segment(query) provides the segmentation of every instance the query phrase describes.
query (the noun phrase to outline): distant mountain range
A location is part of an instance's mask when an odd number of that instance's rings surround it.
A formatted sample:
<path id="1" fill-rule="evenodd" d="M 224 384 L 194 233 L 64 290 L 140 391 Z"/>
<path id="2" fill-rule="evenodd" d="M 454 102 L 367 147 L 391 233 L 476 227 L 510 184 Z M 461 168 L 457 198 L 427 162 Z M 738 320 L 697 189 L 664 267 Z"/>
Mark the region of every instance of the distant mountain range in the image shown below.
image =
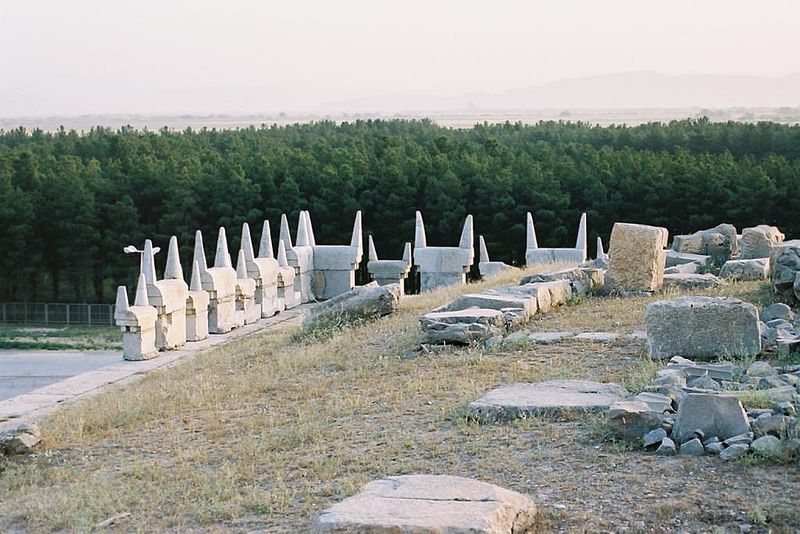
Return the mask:
<path id="1" fill-rule="evenodd" d="M 399 113 L 561 109 L 729 108 L 738 107 L 800 107 L 800 73 L 777 78 L 704 74 L 668 75 L 652 72 L 628 72 L 561 80 L 534 87 L 510 90 L 498 93 L 479 92 L 450 97 L 427 95 L 395 95 L 357 98 L 330 102 L 310 111 L 321 113 Z"/>

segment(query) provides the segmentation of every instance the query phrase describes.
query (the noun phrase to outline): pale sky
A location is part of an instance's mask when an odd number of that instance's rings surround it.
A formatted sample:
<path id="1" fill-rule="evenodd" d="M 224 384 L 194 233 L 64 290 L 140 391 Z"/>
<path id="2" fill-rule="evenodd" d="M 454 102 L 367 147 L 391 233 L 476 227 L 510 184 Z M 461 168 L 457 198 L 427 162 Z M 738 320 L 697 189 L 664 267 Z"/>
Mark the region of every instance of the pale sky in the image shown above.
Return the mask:
<path id="1" fill-rule="evenodd" d="M 283 0 L 0 0 L 0 116 L 99 113 L 265 112 L 311 110 L 328 102 L 363 96 L 410 95 L 455 95 L 477 91 L 498 92 L 569 78 L 632 71 L 655 71 L 666 74 L 719 74 L 783 76 L 800 72 L 800 0 Z"/>

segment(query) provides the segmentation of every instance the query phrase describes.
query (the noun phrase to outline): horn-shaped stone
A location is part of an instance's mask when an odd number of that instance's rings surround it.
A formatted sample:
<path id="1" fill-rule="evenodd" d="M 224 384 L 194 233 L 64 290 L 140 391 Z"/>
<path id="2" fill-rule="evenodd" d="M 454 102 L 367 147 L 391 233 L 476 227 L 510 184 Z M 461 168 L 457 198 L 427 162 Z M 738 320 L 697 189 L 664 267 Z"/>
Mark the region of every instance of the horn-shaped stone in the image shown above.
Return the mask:
<path id="1" fill-rule="evenodd" d="M 145 242 L 142 259 L 141 268 L 141 273 L 144 274 L 145 280 L 147 284 L 152 285 L 156 283 L 156 274 L 154 262 L 154 252 L 151 240 L 147 239 Z"/>
<path id="2" fill-rule="evenodd" d="M 402 260 L 406 262 L 408 266 L 411 266 L 412 262 L 411 251 L 411 244 L 410 242 L 406 242 L 404 247 L 404 251 L 403 255 Z"/>
<path id="3" fill-rule="evenodd" d="M 371 233 L 368 237 L 368 255 L 369 261 L 378 261 L 378 257 L 375 249 L 373 239 Z"/>
<path id="4" fill-rule="evenodd" d="M 530 212 L 527 213 L 526 245 L 526 249 L 537 249 L 539 248 L 532 216 Z"/>
<path id="5" fill-rule="evenodd" d="M 310 212 L 307 210 L 304 212 L 306 213 L 307 233 L 309 241 L 309 246 L 316 246 L 315 238 L 310 216 Z"/>
<path id="6" fill-rule="evenodd" d="M 297 232 L 295 246 L 298 247 L 310 246 L 310 243 L 308 231 L 307 216 L 305 211 L 301 211 L 299 215 Z"/>
<path id="7" fill-rule="evenodd" d="M 240 248 L 244 253 L 245 258 L 247 261 L 251 261 L 255 259 L 255 255 L 250 231 L 249 224 L 245 222 L 242 226 L 242 232 Z"/>
<path id="8" fill-rule="evenodd" d="M 223 226 L 219 228 L 216 252 L 215 256 L 214 267 L 228 267 L 232 268 L 232 263 L 228 248 L 225 229 Z"/>
<path id="9" fill-rule="evenodd" d="M 596 258 L 599 259 L 605 258 L 605 254 L 602 239 L 599 235 L 596 241 Z"/>
<path id="10" fill-rule="evenodd" d="M 414 248 L 424 248 L 427 246 L 426 241 L 426 237 L 423 219 L 420 211 L 416 211 L 415 231 L 415 235 Z"/>
<path id="11" fill-rule="evenodd" d="M 291 235 L 289 229 L 288 220 L 285 214 L 282 214 L 280 227 L 279 240 L 284 243 L 285 248 L 288 249 L 294 248 L 293 247 Z"/>
<path id="12" fill-rule="evenodd" d="M 579 226 L 576 242 L 576 249 L 583 250 L 584 252 L 584 257 L 585 257 L 588 245 L 587 240 L 587 217 L 585 211 L 581 216 Z"/>
<path id="13" fill-rule="evenodd" d="M 271 230 L 269 221 L 265 220 L 263 224 L 261 237 L 258 256 L 260 258 L 266 258 L 273 259 L 274 257 L 273 247 L 271 235 Z"/>
<path id="14" fill-rule="evenodd" d="M 202 286 L 200 274 L 200 268 L 198 262 L 194 260 L 192 270 L 190 286 L 190 291 L 196 292 L 202 290 Z"/>
<path id="15" fill-rule="evenodd" d="M 490 261 L 488 251 L 485 242 L 484 238 L 481 234 L 479 237 L 479 248 L 480 250 L 479 261 L 483 263 L 487 263 Z"/>
<path id="16" fill-rule="evenodd" d="M 179 250 L 176 236 L 171 236 L 169 243 L 165 272 L 164 273 L 164 279 L 173 279 L 184 280 L 184 276 L 181 264 L 179 258 Z"/>
<path id="17" fill-rule="evenodd" d="M 247 270 L 244 250 L 240 248 L 239 253 L 237 260 L 236 270 L 238 279 L 244 279 L 248 278 L 247 274 Z"/>
<path id="18" fill-rule="evenodd" d="M 459 247 L 463 249 L 472 250 L 474 246 L 473 225 L 473 215 L 467 215 L 461 235 Z"/>
<path id="19" fill-rule="evenodd" d="M 350 246 L 358 249 L 359 255 L 363 254 L 363 247 L 362 224 L 362 215 L 360 210 L 356 212 Z"/>
<path id="20" fill-rule="evenodd" d="M 208 268 L 203 244 L 203 240 L 201 231 L 197 229 L 195 236 L 193 262 L 197 264 L 200 272 L 205 272 Z"/>
<path id="21" fill-rule="evenodd" d="M 136 295 L 134 305 L 137 306 L 149 306 L 149 301 L 147 293 L 147 282 L 145 278 L 144 274 L 140 273 L 138 280 L 137 285 Z"/>
<path id="22" fill-rule="evenodd" d="M 286 250 L 285 245 L 283 240 L 279 240 L 277 260 L 279 267 L 287 267 L 289 266 L 287 258 Z"/>
<path id="23" fill-rule="evenodd" d="M 130 309 L 127 291 L 125 286 L 118 286 L 115 307 L 115 315 L 125 313 Z"/>

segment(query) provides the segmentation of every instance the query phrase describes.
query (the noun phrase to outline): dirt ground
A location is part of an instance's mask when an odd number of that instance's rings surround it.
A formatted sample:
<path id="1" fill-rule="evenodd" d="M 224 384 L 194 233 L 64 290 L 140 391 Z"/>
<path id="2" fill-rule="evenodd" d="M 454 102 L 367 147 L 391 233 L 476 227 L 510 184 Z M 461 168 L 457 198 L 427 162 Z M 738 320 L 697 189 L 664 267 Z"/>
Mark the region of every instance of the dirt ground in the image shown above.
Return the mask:
<path id="1" fill-rule="evenodd" d="M 142 382 L 64 410 L 43 423 L 46 436 L 43 450 L 33 457 L 13 460 L 0 476 L 0 531 L 84 531 L 117 514 L 127 514 L 110 527 L 128 531 L 232 531 L 305 532 L 318 512 L 352 494 L 370 480 L 398 474 L 448 474 L 476 478 L 531 495 L 540 505 L 539 532 L 743 532 L 796 532 L 800 523 L 800 466 L 749 459 L 724 463 L 718 457 L 659 457 L 612 442 L 600 414 L 564 420 L 532 419 L 482 425 L 466 417 L 466 405 L 489 389 L 512 382 L 567 378 L 614 381 L 636 390 L 657 368 L 646 356 L 644 342 L 624 336 L 607 345 L 569 339 L 554 345 L 519 344 L 487 350 L 471 348 L 419 353 L 418 315 L 452 298 L 453 290 L 407 299 L 398 314 L 329 336 L 310 337 L 295 331 L 248 337 L 200 356 L 192 362 L 147 377 Z M 621 332 L 643 330 L 643 306 L 653 299 L 590 299 L 564 307 L 527 325 L 530 331 L 558 330 Z M 736 284 L 720 292 L 759 301 L 766 296 L 758 284 Z"/>

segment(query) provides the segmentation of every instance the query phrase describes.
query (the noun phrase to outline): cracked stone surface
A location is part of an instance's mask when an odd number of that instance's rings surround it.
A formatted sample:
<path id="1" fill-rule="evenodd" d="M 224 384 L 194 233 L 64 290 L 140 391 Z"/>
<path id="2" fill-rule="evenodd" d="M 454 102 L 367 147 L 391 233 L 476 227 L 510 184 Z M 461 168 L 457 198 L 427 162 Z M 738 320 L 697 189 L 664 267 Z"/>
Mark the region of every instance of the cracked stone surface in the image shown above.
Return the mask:
<path id="1" fill-rule="evenodd" d="M 624 399 L 625 391 L 620 385 L 580 380 L 556 380 L 537 383 L 520 383 L 502 386 L 488 392 L 483 397 L 469 404 L 468 409 L 473 416 L 481 418 L 511 418 L 535 415 L 582 413 L 607 409 L 611 404 Z"/>
<path id="2" fill-rule="evenodd" d="M 492 484 L 462 477 L 439 475 L 407 475 L 389 477 L 368 483 L 360 493 L 334 505 L 321 513 L 314 522 L 311 532 L 318 533 L 400 534 L 459 534 L 463 533 L 490 534 L 521 532 L 532 526 L 536 513 L 536 505 L 530 497 Z"/>

